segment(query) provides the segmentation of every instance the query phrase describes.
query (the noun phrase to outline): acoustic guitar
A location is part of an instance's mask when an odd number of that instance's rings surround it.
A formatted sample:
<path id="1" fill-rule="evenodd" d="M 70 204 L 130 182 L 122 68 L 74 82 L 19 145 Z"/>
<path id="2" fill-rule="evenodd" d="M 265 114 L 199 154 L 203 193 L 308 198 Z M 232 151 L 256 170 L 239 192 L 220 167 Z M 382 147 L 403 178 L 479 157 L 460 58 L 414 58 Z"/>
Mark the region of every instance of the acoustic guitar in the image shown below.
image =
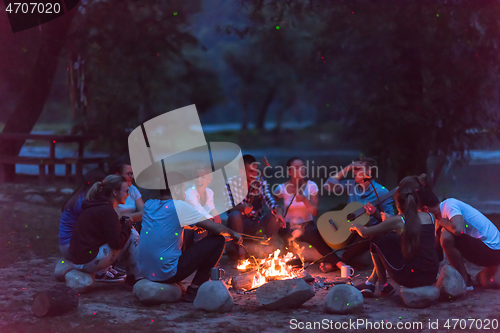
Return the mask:
<path id="1" fill-rule="evenodd" d="M 317 221 L 317 227 L 324 241 L 333 249 L 340 249 L 348 245 L 352 240 L 355 235 L 349 231 L 353 223 L 364 225 L 368 224 L 370 217 L 366 212 L 362 203 L 358 202 L 351 202 L 342 211 L 333 211 L 327 212 L 320 216 Z M 380 203 L 382 203 L 393 196 L 398 188 L 396 188 L 380 197 Z M 379 202 L 376 200 L 370 203 L 375 206 L 377 206 Z"/>

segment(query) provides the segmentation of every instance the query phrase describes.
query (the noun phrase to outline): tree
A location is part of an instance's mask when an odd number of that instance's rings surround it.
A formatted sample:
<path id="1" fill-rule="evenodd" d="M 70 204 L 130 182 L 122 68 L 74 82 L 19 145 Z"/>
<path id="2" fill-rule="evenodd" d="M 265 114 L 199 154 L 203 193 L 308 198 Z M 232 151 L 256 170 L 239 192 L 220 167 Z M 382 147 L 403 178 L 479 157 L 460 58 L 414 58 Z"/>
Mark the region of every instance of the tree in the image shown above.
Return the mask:
<path id="1" fill-rule="evenodd" d="M 127 149 L 128 130 L 133 129 L 143 122 L 159 114 L 194 103 L 200 112 L 205 112 L 212 106 L 220 102 L 222 97 L 217 75 L 201 57 L 203 51 L 195 37 L 189 31 L 189 18 L 201 9 L 201 1 L 192 1 L 144 2 L 131 0 L 117 2 L 105 1 L 93 1 L 84 6 L 84 14 L 79 17 L 79 23 L 72 36 L 75 40 L 75 51 L 86 59 L 87 80 L 89 89 L 89 102 L 88 115 L 81 118 L 85 126 L 81 127 L 81 131 L 102 133 L 103 145 L 113 154 L 119 154 Z"/>
<path id="2" fill-rule="evenodd" d="M 32 130 L 42 111 L 50 91 L 58 62 L 58 57 L 65 44 L 66 36 L 76 10 L 73 10 L 60 17 L 47 23 L 40 27 L 41 33 L 34 28 L 25 32 L 36 35 L 40 40 L 40 45 L 33 66 L 29 72 L 29 77 L 23 83 L 23 87 L 18 104 L 7 120 L 2 133 L 16 133 L 29 134 Z M 5 142 L 0 148 L 0 154 L 15 156 L 19 154 L 24 143 L 19 141 L 14 141 L 10 143 Z M 15 166 L 13 165 L 5 170 L 7 179 L 12 179 L 15 174 Z"/>

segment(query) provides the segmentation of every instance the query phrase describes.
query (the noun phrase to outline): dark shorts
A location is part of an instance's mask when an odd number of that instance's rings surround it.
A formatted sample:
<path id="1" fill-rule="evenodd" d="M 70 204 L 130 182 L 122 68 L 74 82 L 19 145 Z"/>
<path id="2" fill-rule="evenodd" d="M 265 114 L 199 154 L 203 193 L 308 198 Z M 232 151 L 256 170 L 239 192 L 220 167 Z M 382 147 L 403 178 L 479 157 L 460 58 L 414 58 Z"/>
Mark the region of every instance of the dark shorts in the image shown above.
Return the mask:
<path id="1" fill-rule="evenodd" d="M 465 234 L 455 237 L 455 245 L 465 259 L 470 262 L 477 265 L 482 266 L 491 266 L 500 264 L 500 250 L 494 250 L 488 247 L 484 242 L 479 239 L 475 238 Z"/>

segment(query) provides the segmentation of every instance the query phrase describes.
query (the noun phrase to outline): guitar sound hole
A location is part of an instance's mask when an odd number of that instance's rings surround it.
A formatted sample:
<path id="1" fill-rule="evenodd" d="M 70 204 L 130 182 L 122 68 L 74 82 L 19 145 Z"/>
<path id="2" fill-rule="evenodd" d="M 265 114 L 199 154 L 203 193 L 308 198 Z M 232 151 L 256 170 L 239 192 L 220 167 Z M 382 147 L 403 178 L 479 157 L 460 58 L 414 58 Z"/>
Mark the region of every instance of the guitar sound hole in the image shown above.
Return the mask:
<path id="1" fill-rule="evenodd" d="M 347 215 L 347 219 L 350 221 L 352 221 L 356 219 L 356 216 L 352 213 L 351 213 Z"/>

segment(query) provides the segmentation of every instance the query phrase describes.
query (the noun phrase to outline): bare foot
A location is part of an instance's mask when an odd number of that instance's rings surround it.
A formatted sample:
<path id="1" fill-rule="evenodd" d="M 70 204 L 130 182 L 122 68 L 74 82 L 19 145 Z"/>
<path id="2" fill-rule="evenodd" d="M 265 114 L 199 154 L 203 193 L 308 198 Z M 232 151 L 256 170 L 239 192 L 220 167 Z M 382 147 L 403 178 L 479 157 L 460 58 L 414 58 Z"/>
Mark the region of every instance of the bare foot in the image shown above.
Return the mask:
<path id="1" fill-rule="evenodd" d="M 322 272 L 327 273 L 334 271 L 334 268 L 332 264 L 328 263 L 321 263 L 319 267 L 320 268 Z"/>

